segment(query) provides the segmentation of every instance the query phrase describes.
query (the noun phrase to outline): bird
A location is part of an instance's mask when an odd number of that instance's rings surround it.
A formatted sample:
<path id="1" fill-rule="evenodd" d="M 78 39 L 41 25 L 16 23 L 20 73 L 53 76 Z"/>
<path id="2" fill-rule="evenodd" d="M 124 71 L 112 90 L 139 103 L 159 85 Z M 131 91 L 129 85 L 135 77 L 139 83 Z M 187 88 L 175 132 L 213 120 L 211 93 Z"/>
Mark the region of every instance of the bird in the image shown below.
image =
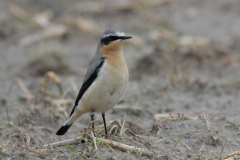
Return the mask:
<path id="1" fill-rule="evenodd" d="M 92 127 L 94 130 L 94 113 L 97 112 L 101 113 L 102 115 L 105 130 L 105 134 L 107 137 L 107 131 L 105 117 L 105 112 L 110 109 L 114 107 L 122 98 L 126 88 L 128 81 L 129 77 L 129 73 L 127 65 L 123 55 L 123 47 L 125 40 L 132 38 L 131 36 L 126 36 L 122 31 L 114 29 L 107 30 L 100 36 L 96 52 L 91 61 L 86 74 L 82 85 L 77 96 L 74 106 L 72 110 L 68 119 L 56 133 L 56 135 L 60 136 L 65 134 L 75 121 L 81 116 L 86 113 L 91 113 Z"/>

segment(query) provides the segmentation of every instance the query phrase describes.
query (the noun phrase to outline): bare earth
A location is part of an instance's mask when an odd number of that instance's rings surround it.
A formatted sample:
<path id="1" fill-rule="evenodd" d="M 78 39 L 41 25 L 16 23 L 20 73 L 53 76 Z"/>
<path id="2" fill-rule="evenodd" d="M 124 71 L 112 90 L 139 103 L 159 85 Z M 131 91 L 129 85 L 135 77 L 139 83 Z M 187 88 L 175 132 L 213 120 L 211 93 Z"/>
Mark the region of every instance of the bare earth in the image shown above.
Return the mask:
<path id="1" fill-rule="evenodd" d="M 239 0 L 181 0 L 119 1 L 106 0 L 102 1 L 52 0 L 35 1 L 31 0 L 0 0 L 0 130 L 0 159 L 56 159 L 60 160 L 71 159 L 145 159 L 168 160 L 189 159 L 196 160 L 207 159 L 211 160 L 222 159 L 229 154 L 240 150 L 240 20 Z M 133 150 L 121 151 L 118 147 L 105 143 L 98 138 L 104 137 L 101 114 L 96 114 L 96 122 L 98 126 L 95 132 L 97 139 L 96 144 L 99 150 L 95 150 L 89 127 L 91 119 L 89 114 L 84 114 L 64 136 L 59 137 L 54 134 L 68 117 L 90 61 L 96 50 L 98 39 L 102 32 L 110 28 L 122 30 L 133 39 L 125 43 L 124 54 L 130 71 L 130 80 L 124 96 L 117 106 L 106 112 L 110 140 L 132 146 Z M 61 80 L 62 93 L 51 78 L 47 80 L 46 92 L 41 92 L 44 76 L 49 71 L 53 71 Z M 43 145 L 61 141 L 80 136 L 84 138 L 84 142 L 65 144 L 54 147 L 43 147 Z M 141 155 L 143 150 L 150 151 L 150 156 Z M 156 118 L 158 114 L 169 118 Z M 240 159 L 240 155 L 235 155 L 234 159 Z M 179 115 L 173 119 L 174 114 Z"/>

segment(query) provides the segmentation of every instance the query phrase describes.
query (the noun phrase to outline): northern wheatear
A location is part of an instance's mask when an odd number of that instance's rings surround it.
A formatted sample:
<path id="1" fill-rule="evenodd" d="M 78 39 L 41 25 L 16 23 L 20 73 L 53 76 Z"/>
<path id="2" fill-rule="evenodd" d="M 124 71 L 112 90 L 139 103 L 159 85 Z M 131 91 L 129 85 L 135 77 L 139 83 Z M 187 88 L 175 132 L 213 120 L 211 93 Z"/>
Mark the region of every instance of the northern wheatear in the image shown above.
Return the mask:
<path id="1" fill-rule="evenodd" d="M 128 70 L 123 54 L 123 50 L 124 40 L 133 38 L 129 36 L 125 36 L 123 32 L 116 30 L 111 29 L 106 31 L 101 35 L 96 52 L 92 59 L 90 64 L 86 75 L 81 88 L 79 92 L 73 109 L 72 110 L 69 118 L 57 132 L 56 135 L 64 135 L 74 122 L 82 115 L 88 112 L 91 112 L 91 116 L 92 122 L 94 119 L 94 112 L 101 112 L 104 124 L 106 136 L 107 132 L 105 117 L 105 112 L 115 106 L 122 98 L 128 82 L 129 76 Z M 92 123 L 92 127 L 94 128 L 94 123 Z"/>

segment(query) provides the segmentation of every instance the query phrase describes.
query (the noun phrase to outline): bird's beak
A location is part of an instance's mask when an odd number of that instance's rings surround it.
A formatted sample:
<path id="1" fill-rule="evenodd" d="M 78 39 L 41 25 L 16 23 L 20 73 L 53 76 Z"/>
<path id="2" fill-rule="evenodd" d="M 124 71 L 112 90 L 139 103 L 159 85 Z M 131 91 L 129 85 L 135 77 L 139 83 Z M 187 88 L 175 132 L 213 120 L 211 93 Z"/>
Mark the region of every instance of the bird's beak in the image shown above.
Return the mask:
<path id="1" fill-rule="evenodd" d="M 131 39 L 133 37 L 129 36 L 123 36 L 122 35 L 121 40 Z"/>

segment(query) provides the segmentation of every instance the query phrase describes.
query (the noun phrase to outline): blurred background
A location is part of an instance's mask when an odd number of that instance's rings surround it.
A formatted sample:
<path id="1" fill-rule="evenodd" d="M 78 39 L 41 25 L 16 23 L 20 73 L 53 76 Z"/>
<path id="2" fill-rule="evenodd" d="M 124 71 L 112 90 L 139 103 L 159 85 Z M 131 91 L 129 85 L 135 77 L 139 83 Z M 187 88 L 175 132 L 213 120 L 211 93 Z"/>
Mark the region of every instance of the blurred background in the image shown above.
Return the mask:
<path id="1" fill-rule="evenodd" d="M 130 74 L 130 79 L 125 95 L 118 105 L 106 113 L 107 121 L 123 118 L 125 113 L 133 122 L 141 124 L 147 131 L 141 134 L 151 139 L 157 133 L 148 131 L 153 125 L 155 114 L 162 114 L 179 113 L 197 117 L 201 120 L 193 121 L 166 121 L 157 139 L 165 139 L 160 144 L 154 140 L 150 143 L 156 151 L 173 159 L 179 159 L 183 158 L 192 159 L 197 158 L 201 155 L 210 158 L 218 157 L 224 142 L 228 140 L 224 152 L 225 156 L 240 147 L 240 136 L 239 132 L 240 122 L 239 114 L 240 92 L 240 0 L 183 0 L 179 1 L 169 0 L 131 0 L 116 1 L 106 0 L 100 1 L 92 0 L 88 1 L 72 0 L 0 0 L 0 118 L 1 124 L 0 131 L 0 140 L 2 144 L 6 144 L 1 156 L 6 159 L 12 155 L 19 156 L 21 150 L 18 146 L 12 147 L 14 143 L 23 143 L 21 135 L 7 144 L 13 133 L 26 133 L 29 138 L 28 144 L 35 147 L 53 141 L 59 141 L 59 137 L 53 136 L 59 127 L 64 123 L 73 107 L 73 103 L 80 88 L 89 63 L 96 50 L 99 37 L 104 31 L 111 28 L 120 30 L 133 38 L 124 44 L 124 55 L 127 62 Z M 90 115 L 86 114 L 74 124 L 81 129 L 90 123 Z M 77 135 L 77 130 L 73 126 L 62 139 L 66 139 Z M 186 130 L 193 132 L 204 132 L 205 138 L 198 135 L 184 137 Z M 120 160 L 120 153 L 103 151 L 101 159 L 115 154 Z M 174 143 L 181 135 L 180 148 L 176 150 L 168 145 Z M 46 93 L 42 93 L 41 87 L 44 82 L 44 76 L 49 77 L 45 84 Z M 212 121 L 211 128 L 206 131 L 206 119 Z M 71 153 L 65 149 L 65 155 L 71 158 Z M 217 140 L 210 140 L 212 135 L 217 135 Z M 102 125 L 102 119 L 100 118 L 96 123 Z M 53 154 L 49 153 L 45 155 L 52 158 Z M 133 160 L 140 157 L 132 156 Z M 176 138 L 170 134 L 177 134 Z"/>

